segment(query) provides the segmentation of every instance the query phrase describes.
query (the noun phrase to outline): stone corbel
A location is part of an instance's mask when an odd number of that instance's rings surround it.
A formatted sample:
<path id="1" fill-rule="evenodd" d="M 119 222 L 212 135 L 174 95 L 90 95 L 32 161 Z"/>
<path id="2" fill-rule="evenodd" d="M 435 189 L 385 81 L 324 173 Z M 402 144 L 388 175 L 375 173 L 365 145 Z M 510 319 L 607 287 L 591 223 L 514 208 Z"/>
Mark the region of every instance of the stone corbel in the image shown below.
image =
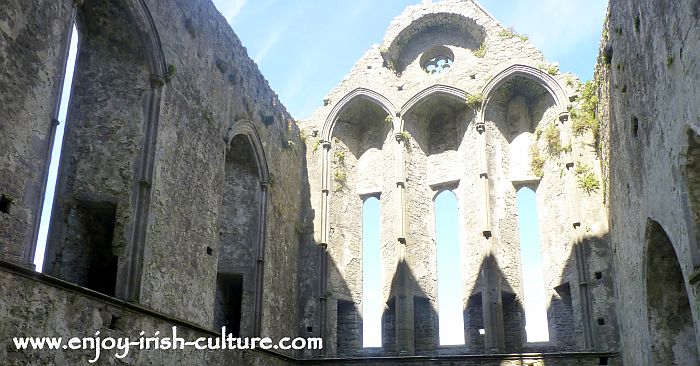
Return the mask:
<path id="1" fill-rule="evenodd" d="M 568 111 L 564 111 L 559 114 L 558 118 L 561 123 L 564 124 L 569 120 L 569 113 Z"/>
<path id="2" fill-rule="evenodd" d="M 483 134 L 485 131 L 485 123 L 482 121 L 477 121 L 475 127 L 476 125 L 476 129 L 479 134 Z"/>

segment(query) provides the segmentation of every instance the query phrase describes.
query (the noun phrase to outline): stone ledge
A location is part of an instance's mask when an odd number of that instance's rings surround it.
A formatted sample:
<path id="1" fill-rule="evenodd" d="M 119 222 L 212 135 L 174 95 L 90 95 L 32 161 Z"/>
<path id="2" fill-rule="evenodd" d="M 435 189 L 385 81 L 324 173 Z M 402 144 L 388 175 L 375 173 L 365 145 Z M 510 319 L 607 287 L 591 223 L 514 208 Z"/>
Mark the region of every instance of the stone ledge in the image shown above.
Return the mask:
<path id="1" fill-rule="evenodd" d="M 579 365 L 586 361 L 595 363 L 585 363 L 585 365 L 598 365 L 600 358 L 607 358 L 610 366 L 618 363 L 619 352 L 615 351 L 607 352 L 568 352 L 544 353 L 498 354 L 449 355 L 434 356 L 375 357 L 331 358 L 304 360 L 299 361 L 300 365 L 320 364 L 325 365 L 339 365 L 354 364 L 377 365 L 409 364 L 418 365 L 451 365 L 455 366 L 488 365 L 545 365 L 547 361 L 557 361 L 557 365 Z M 572 363 L 561 363 L 568 361 Z"/>
<path id="2" fill-rule="evenodd" d="M 158 319 L 176 326 L 185 328 L 208 337 L 221 337 L 220 333 L 185 320 L 174 317 L 145 307 L 138 304 L 124 301 L 77 285 L 45 274 L 34 271 L 32 269 L 4 260 L 0 259 L 0 273 L 7 273 L 16 276 L 77 295 L 85 297 L 122 310 Z M 299 361 L 292 357 L 269 350 L 257 349 L 244 351 L 247 352 L 258 353 L 262 355 L 276 358 L 281 361 L 295 363 Z M 235 350 L 229 352 L 241 352 Z"/>

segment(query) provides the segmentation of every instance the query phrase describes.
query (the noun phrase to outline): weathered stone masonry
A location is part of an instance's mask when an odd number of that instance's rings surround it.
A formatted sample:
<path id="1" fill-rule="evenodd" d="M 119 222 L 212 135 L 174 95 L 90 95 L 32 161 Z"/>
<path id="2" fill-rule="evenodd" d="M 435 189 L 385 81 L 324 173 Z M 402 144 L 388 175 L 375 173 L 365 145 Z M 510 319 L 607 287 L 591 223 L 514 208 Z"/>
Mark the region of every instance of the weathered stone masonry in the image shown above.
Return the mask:
<path id="1" fill-rule="evenodd" d="M 148 0 L 8 1 L 0 5 L 0 330 L 2 364 L 85 364 L 94 352 L 16 350 L 9 339 L 23 335 L 72 337 L 95 335 L 138 338 L 139 331 L 167 333 L 176 325 L 184 338 L 216 337 L 221 325 L 242 336 L 323 337 L 325 348 L 317 351 L 132 351 L 123 361 L 103 355 L 100 364 L 319 365 L 371 364 L 376 365 L 697 365 L 700 330 L 698 291 L 700 260 L 699 115 L 696 106 L 700 3 L 694 0 L 667 3 L 611 1 L 593 88 L 584 88 L 574 75 L 562 73 L 522 36 L 504 27 L 473 0 L 450 0 L 407 7 L 390 25 L 380 46 L 371 47 L 310 118 L 295 124 L 224 19 L 209 0 Z M 449 189 L 457 199 L 465 345 L 440 346 L 434 198 Z M 526 341 L 523 280 L 516 194 L 524 186 L 536 192 L 550 342 L 530 343 Z M 32 263 L 57 116 L 72 23 L 78 28 L 79 48 L 43 275 L 33 271 Z M 381 278 L 362 279 L 362 209 L 368 196 L 380 199 Z M 380 281 L 382 291 L 382 348 L 363 348 L 363 281 Z M 582 108 L 594 105 L 597 118 L 582 125 Z"/>
<path id="2" fill-rule="evenodd" d="M 696 1 L 680 1 L 661 4 L 651 1 L 616 1 L 610 3 L 596 75 L 600 101 L 598 111 L 601 123 L 601 155 L 607 157 L 602 171 L 609 177 L 609 199 L 610 231 L 621 337 L 620 350 L 626 365 L 661 364 L 694 365 L 699 363 L 700 302 L 698 298 L 699 250 L 697 236 L 699 225 L 697 143 L 700 132 L 700 111 L 698 103 L 698 70 L 700 38 L 700 3 Z"/>
<path id="3" fill-rule="evenodd" d="M 382 262 L 385 307 L 383 333 L 383 355 L 430 355 L 454 353 L 468 354 L 539 351 L 615 350 L 614 310 L 611 306 L 611 282 L 595 281 L 594 271 L 610 271 L 606 252 L 592 258 L 592 247 L 608 241 L 601 191 L 588 193 L 579 189 L 574 171 L 577 164 L 596 164 L 596 153 L 586 145 L 592 136 L 572 136 L 568 110 L 578 94 L 573 76 L 547 72 L 549 63 L 528 42 L 506 32 L 488 13 L 472 2 L 449 1 L 410 7 L 392 23 L 381 46 L 370 49 L 312 117 L 302 123 L 303 130 L 317 148 L 306 150 L 317 240 L 325 250 L 318 266 L 321 270 L 319 322 L 329 344 L 326 354 L 373 355 L 379 351 L 359 348 L 349 350 L 346 340 L 347 318 L 335 318 L 350 300 L 361 310 L 362 270 L 361 239 L 357 237 L 362 195 L 381 192 Z M 460 348 L 441 348 L 431 324 L 437 324 L 436 266 L 432 198 L 443 189 L 454 190 L 460 203 L 466 345 Z M 525 339 L 520 262 L 514 192 L 521 186 L 536 186 L 537 192 L 552 340 L 546 344 L 526 344 Z M 532 143 L 547 155 L 542 179 L 534 175 L 528 157 Z M 452 61 L 448 72 L 429 75 L 423 67 L 433 57 Z M 562 146 L 552 147 L 539 135 L 551 125 Z M 366 139 L 353 133 L 377 134 L 374 145 L 353 145 Z M 483 43 L 486 54 L 477 55 Z M 467 101 L 478 100 L 474 107 Z"/>
<path id="4" fill-rule="evenodd" d="M 245 334 L 297 334 L 295 312 L 288 309 L 296 300 L 296 285 L 298 248 L 295 225 L 301 215 L 301 144 L 296 126 L 249 58 L 228 24 L 210 2 L 101 1 L 36 3 L 29 7 L 14 1 L 0 6 L 3 17 L 2 37 L 3 87 L 14 88 L 3 93 L 2 121 L 2 195 L 11 200 L 9 213 L 2 212 L 2 260 L 24 265 L 31 263 L 32 244 L 40 203 L 43 170 L 48 161 L 63 65 L 67 51 L 69 30 L 74 19 L 78 26 L 80 45 L 58 189 L 46 263 L 47 274 L 151 309 L 138 318 L 132 311 L 119 316 L 121 306 L 85 290 L 73 301 L 77 287 L 29 276 L 40 287 L 49 284 L 48 291 L 20 297 L 27 287 L 15 269 L 5 274 L 2 300 L 3 318 L 18 321 L 4 324 L 2 334 L 43 333 L 59 336 L 87 335 L 110 325 L 110 318 L 119 318 L 110 333 L 136 336 L 138 329 L 168 331 L 176 318 L 192 330 L 210 332 L 214 325 L 217 264 L 222 247 L 219 243 L 220 209 L 224 192 L 225 156 L 247 149 L 258 154 L 254 167 L 269 171 L 269 176 L 259 176 L 256 191 L 259 205 L 244 213 L 262 210 L 254 220 L 266 222 L 265 231 L 253 233 L 258 241 L 234 250 L 249 263 L 239 263 L 246 291 Z M 18 353 L 3 346 L 0 358 L 15 363 L 77 363 L 87 355 L 37 352 Z M 222 364 L 242 357 L 266 364 L 285 361 L 259 353 L 234 355 L 181 354 L 177 359 L 185 363 L 217 362 Z M 95 267 L 114 277 L 106 287 L 92 286 L 91 259 Z M 55 304 L 40 313 L 28 311 L 31 303 Z M 134 365 L 154 356 L 134 355 L 125 361 Z M 99 265 L 116 256 L 113 268 Z M 95 248 L 104 248 L 107 254 L 94 253 Z"/>

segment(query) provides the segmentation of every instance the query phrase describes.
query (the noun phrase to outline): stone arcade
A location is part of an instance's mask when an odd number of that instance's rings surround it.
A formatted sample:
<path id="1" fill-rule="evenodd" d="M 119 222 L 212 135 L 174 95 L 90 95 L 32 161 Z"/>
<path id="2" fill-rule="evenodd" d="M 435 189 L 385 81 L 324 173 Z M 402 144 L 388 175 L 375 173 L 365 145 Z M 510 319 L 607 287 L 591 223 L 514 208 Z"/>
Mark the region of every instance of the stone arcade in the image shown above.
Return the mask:
<path id="1" fill-rule="evenodd" d="M 307 121 L 293 121 L 231 29 L 209 0 L 36 0 L 29 2 L 10 0 L 0 4 L 0 319 L 0 364 L 83 364 L 94 351 L 16 350 L 12 336 L 104 336 L 138 338 L 139 331 L 166 333 L 175 325 L 183 338 L 216 337 L 222 324 L 239 336 L 323 337 L 323 350 L 281 351 L 194 350 L 166 351 L 132 349 L 123 361 L 104 354 L 98 364 L 305 365 L 698 365 L 700 323 L 700 121 L 700 68 L 700 1 L 686 0 L 660 5 L 650 0 L 610 2 L 595 80 L 584 87 L 575 76 L 561 72 L 522 36 L 504 27 L 473 0 L 448 0 L 409 7 L 391 23 L 380 45 L 370 48 Z M 435 199 L 448 191 L 457 201 L 462 315 L 464 344 L 444 346 L 440 341 Z M 527 342 L 524 274 L 518 223 L 519 191 L 535 192 L 549 341 Z M 73 22 L 80 41 L 43 274 L 33 270 L 40 215 L 57 124 L 59 100 Z M 379 201 L 381 347 L 363 347 L 363 206 L 369 198 Z"/>

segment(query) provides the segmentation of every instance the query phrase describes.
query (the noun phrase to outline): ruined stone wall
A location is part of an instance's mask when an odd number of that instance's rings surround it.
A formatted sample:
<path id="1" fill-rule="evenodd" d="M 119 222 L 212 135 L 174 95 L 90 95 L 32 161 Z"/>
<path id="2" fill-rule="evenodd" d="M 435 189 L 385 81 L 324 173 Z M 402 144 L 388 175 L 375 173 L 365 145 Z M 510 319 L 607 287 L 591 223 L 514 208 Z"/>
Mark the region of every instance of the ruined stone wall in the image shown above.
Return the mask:
<path id="1" fill-rule="evenodd" d="M 256 183 L 258 191 L 265 190 L 265 250 L 245 258 L 262 265 L 261 335 L 292 336 L 298 332 L 296 310 L 299 249 L 297 231 L 301 217 L 303 150 L 297 127 L 242 46 L 230 26 L 210 1 L 148 1 L 94 0 L 75 5 L 81 42 L 73 98 L 70 104 L 64 161 L 58 191 L 70 200 L 109 202 L 114 211 L 111 230 L 105 222 L 104 237 L 118 247 L 117 298 L 133 300 L 143 307 L 209 329 L 213 326 L 221 205 L 224 193 L 225 157 L 230 144 L 247 143 L 258 148 L 255 165 L 268 171 L 265 181 Z M 41 193 L 42 166 L 48 162 L 49 131 L 54 113 L 72 18 L 72 1 L 24 5 L 14 2 L 0 5 L 2 46 L 2 123 L 1 194 L 12 201 L 8 213 L 0 213 L 2 260 L 24 263 L 21 250 L 29 250 Z M 52 255 L 52 264 L 60 277 L 85 286 L 72 270 L 81 268 L 78 250 L 87 240 L 81 232 L 70 228 L 80 226 L 80 206 L 75 204 L 63 219 L 55 222 L 50 247 L 56 249 L 55 241 L 76 242 L 69 256 Z M 15 334 L 41 317 L 20 310 L 12 315 L 18 320 L 2 334 Z M 40 302 L 63 302 L 64 292 L 49 289 Z M 47 324 L 62 320 L 62 312 L 46 313 Z M 7 292 L 25 287 L 8 280 Z M 83 226 L 110 220 L 84 221 Z M 71 329 L 79 333 L 90 329 L 77 327 Z M 18 301 L 18 310 L 29 305 Z M 242 209 L 252 202 L 239 202 Z M 247 310 L 242 317 L 253 317 Z"/>
<path id="2" fill-rule="evenodd" d="M 33 262 L 33 254 L 30 247 L 39 218 L 38 208 L 42 200 L 42 187 L 48 165 L 47 156 L 50 150 L 52 123 L 58 116 L 58 100 L 61 90 L 63 70 L 68 49 L 69 24 L 65 21 L 71 16 L 72 8 L 70 2 L 32 3 L 28 4 L 18 1 L 10 1 L 0 6 L 0 35 L 3 45 L 0 49 L 0 65 L 4 71 L 0 75 L 0 85 L 4 86 L 0 98 L 0 157 L 0 193 L 7 204 L 7 209 L 0 213 L 0 254 L 3 259 L 29 265 Z M 44 19 L 35 23 L 34 19 Z"/>
<path id="3" fill-rule="evenodd" d="M 601 118 L 603 151 L 609 158 L 609 176 L 610 228 L 621 339 L 620 347 L 625 365 L 651 364 L 658 361 L 660 355 L 665 362 L 683 365 L 697 364 L 700 303 L 697 284 L 698 254 L 698 206 L 692 198 L 698 190 L 694 177 L 699 169 L 692 151 L 700 129 L 700 108 L 697 102 L 700 35 L 699 23 L 700 5 L 697 1 L 679 1 L 662 4 L 652 1 L 623 1 L 611 2 L 597 71 L 600 100 L 598 114 Z M 662 308 L 674 309 L 684 303 L 685 310 L 672 311 L 664 321 L 654 320 L 659 302 L 666 303 Z M 660 256 L 665 256 L 663 276 L 655 268 Z M 671 244 L 673 250 L 662 252 L 664 241 Z M 674 267 L 683 274 L 672 282 Z M 673 318 L 683 313 L 684 322 L 678 323 Z"/>
<path id="4" fill-rule="evenodd" d="M 146 131 L 145 111 L 142 104 L 150 87 L 150 77 L 145 53 L 139 38 L 138 28 L 129 26 L 131 22 L 127 8 L 122 4 L 101 0 L 85 3 L 79 10 L 75 20 L 78 28 L 79 48 L 75 69 L 70 106 L 68 111 L 54 205 L 45 261 L 46 273 L 93 289 L 102 288 L 112 295 L 118 292 L 117 271 L 126 268 L 131 230 L 134 226 L 135 176 L 139 162 L 139 153 L 143 148 Z M 92 283 L 95 277 L 110 278 L 104 283 Z M 97 266 L 111 267 L 105 273 L 98 273 Z"/>
<path id="5" fill-rule="evenodd" d="M 261 336 L 323 336 L 325 350 L 296 352 L 298 358 L 391 356 L 363 361 L 392 365 L 409 360 L 417 364 L 613 364 L 617 342 L 604 188 L 583 189 L 576 168 L 585 165 L 596 182 L 601 175 L 594 143 L 611 141 L 610 156 L 624 156 L 610 166 L 611 226 L 621 225 L 613 251 L 621 278 L 617 289 L 626 308 L 620 324 L 632 334 L 622 346 L 628 353 L 648 341 L 641 304 L 644 288 L 634 271 L 644 253 L 632 244 L 642 230 L 620 219 L 648 210 L 681 220 L 662 222 L 682 258 L 698 258 L 693 233 L 698 221 L 696 182 L 697 127 L 691 104 L 669 111 L 649 104 L 632 118 L 619 115 L 623 101 L 612 96 L 610 129 L 597 139 L 592 132 L 574 136 L 567 109 L 580 95 L 578 80 L 558 72 L 526 38 L 505 29 L 475 2 L 454 0 L 411 6 L 391 23 L 382 45 L 371 48 L 299 131 L 223 17 L 209 0 L 91 0 L 24 3 L 12 1 L 0 6 L 0 64 L 4 66 L 0 96 L 0 253 L 4 262 L 30 263 L 46 164 L 73 12 L 82 38 L 71 105 L 49 253 L 49 273 L 119 299 L 110 298 L 5 264 L 0 272 L 2 334 L 19 335 L 31 328 L 45 335 L 85 335 L 99 330 L 120 335 L 184 325 L 192 335 L 209 333 L 215 321 L 217 268 L 243 274 L 243 330 L 250 335 L 259 326 Z M 449 188 L 458 198 L 466 346 L 439 347 L 434 195 Z M 524 344 L 522 274 L 515 202 L 516 187 L 536 184 L 552 341 L 546 344 Z M 630 66 L 612 61 L 609 83 L 641 104 L 648 92 L 665 96 L 692 95 L 693 84 L 677 82 L 684 69 L 695 70 L 696 47 L 673 46 L 666 55 L 638 57 L 636 49 L 623 42 L 622 52 L 649 62 Z M 345 364 L 353 359 L 305 361 L 256 353 L 138 354 L 126 362 L 177 362 L 219 364 Z M 372 195 L 380 196 L 382 277 L 362 279 L 362 198 Z M 362 283 L 381 280 L 384 304 L 382 349 L 362 350 Z M 76 363 L 86 354 L 13 352 L 0 348 L 13 363 Z M 550 125 L 559 133 L 560 146 L 544 160 L 541 174 L 536 173 L 528 149 L 533 143 L 544 153 L 551 143 L 536 136 Z M 626 71 L 650 67 L 659 85 L 634 87 Z M 686 119 L 687 129 L 671 124 L 674 135 L 649 122 L 652 117 Z M 616 28 L 613 37 L 639 37 L 653 23 L 642 17 L 632 24 L 634 36 Z M 467 354 L 595 350 L 527 357 L 520 355 L 463 356 Z M 645 143 L 680 156 L 677 163 L 663 165 L 667 153 L 643 155 Z M 643 142 L 629 142 L 616 122 L 634 121 L 632 130 Z M 645 174 L 673 169 L 643 191 Z M 431 75 L 425 69 L 447 59 L 452 62 L 448 71 Z M 111 262 L 107 273 L 91 273 L 91 263 Z M 110 286 L 92 286 L 88 279 L 110 276 Z M 649 28 L 672 41 L 676 29 Z M 697 12 L 690 12 L 678 24 L 696 25 Z M 244 160 L 238 168 L 226 167 L 231 153 Z M 682 261 L 685 279 L 698 262 Z M 626 22 L 622 10 L 613 10 L 611 21 Z M 651 50 L 660 36 L 642 39 Z M 697 315 L 696 288 L 688 290 Z M 84 251 L 96 242 L 104 251 Z M 677 192 L 662 191 L 679 181 Z M 631 354 L 630 364 L 647 358 Z M 620 181 L 634 185 L 627 194 Z M 662 194 L 687 200 L 662 200 Z M 670 19 L 683 11 L 660 14 Z M 684 42 L 697 42 L 693 32 Z"/>
<path id="6" fill-rule="evenodd" d="M 73 337 L 95 337 L 96 331 L 101 339 L 108 337 L 120 338 L 127 337 L 136 342 L 142 330 L 146 336 L 153 336 L 157 330 L 162 337 L 172 337 L 172 327 L 177 325 L 177 335 L 189 342 L 201 337 L 217 337 L 216 333 L 210 332 L 191 323 L 174 322 L 170 318 L 145 311 L 112 298 L 108 299 L 98 294 L 85 292 L 57 282 L 46 276 L 23 271 L 13 272 L 5 266 L 0 274 L 0 316 L 3 320 L 0 330 L 4 342 L 12 342 L 7 336 L 63 337 L 64 342 Z M 297 363 L 292 359 L 258 351 L 218 350 L 198 351 L 192 347 L 164 352 L 155 350 L 141 350 L 132 346 L 125 358 L 117 359 L 113 351 L 102 350 L 97 364 L 111 364 L 115 362 L 126 365 L 158 364 L 217 365 L 256 365 L 263 366 L 274 365 L 283 366 Z M 95 359 L 95 350 L 33 350 L 18 351 L 11 347 L 1 347 L 0 356 L 4 365 L 48 364 L 63 365 L 89 365 L 88 360 Z"/>
<path id="7" fill-rule="evenodd" d="M 610 331 L 612 284 L 608 279 L 609 261 L 605 248 L 607 229 L 601 189 L 581 191 L 574 172 L 575 164 L 588 164 L 599 183 L 600 176 L 590 135 L 573 137 L 567 111 L 579 94 L 580 84 L 573 75 L 560 73 L 524 38 L 506 30 L 484 10 L 470 1 L 448 1 L 412 6 L 392 22 L 381 45 L 371 48 L 355 65 L 343 82 L 326 96 L 321 107 L 301 124 L 307 143 L 308 174 L 314 226 L 314 242 L 321 244 L 317 266 L 321 283 L 313 283 L 311 274 L 302 284 L 305 294 L 327 287 L 351 289 L 337 299 L 361 297 L 361 287 L 347 284 L 358 279 L 337 275 L 349 270 L 361 274 L 361 240 L 338 236 L 338 230 L 351 233 L 361 208 L 357 197 L 351 205 L 334 191 L 334 151 L 347 148 L 347 142 L 334 139 L 358 105 L 367 105 L 366 109 L 382 109 L 396 141 L 384 143 L 383 187 L 392 187 L 389 206 L 382 191 L 382 282 L 385 289 L 384 354 L 484 353 L 485 341 L 479 330 L 485 327 L 498 334 L 491 340 L 507 351 L 534 350 L 614 349 L 614 332 Z M 438 346 L 437 333 L 428 341 L 427 316 L 433 316 L 437 325 L 437 286 L 433 197 L 444 188 L 455 191 L 459 203 L 462 274 L 464 290 L 466 348 L 444 349 Z M 568 331 L 553 332 L 552 343 L 524 345 L 520 251 L 515 200 L 516 187 L 540 182 L 537 191 L 547 301 L 550 306 L 550 328 L 569 327 Z M 305 321 L 320 321 L 327 337 L 336 338 L 336 294 L 321 294 L 317 309 L 310 302 L 304 303 Z M 559 144 L 551 156 L 545 156 L 542 179 L 530 170 L 529 147 L 536 142 L 543 155 L 548 143 L 534 134 L 550 125 L 557 129 Z M 423 68 L 440 57 L 452 60 L 448 71 L 431 75 Z M 563 305 L 557 289 L 566 284 L 573 289 Z M 360 176 L 372 174 L 359 164 L 349 171 Z M 604 280 L 593 284 L 594 272 L 605 271 Z M 606 317 L 605 329 L 593 325 L 597 317 Z M 469 300 L 473 294 L 484 298 L 484 307 Z M 500 310 L 486 318 L 486 304 Z M 362 191 L 350 184 L 350 195 L 358 197 Z M 328 275 L 324 276 L 324 252 L 328 257 Z M 429 306 L 420 301 L 418 308 L 411 299 L 427 299 Z M 524 118 L 526 127 L 515 126 Z"/>
<path id="8" fill-rule="evenodd" d="M 165 93 L 156 155 L 162 158 L 157 162 L 152 214 L 154 218 L 148 240 L 151 245 L 148 259 L 144 265 L 143 302 L 157 309 L 196 319 L 207 326 L 211 323 L 217 252 L 207 255 L 206 246 L 216 247 L 218 214 L 224 173 L 225 138 L 228 130 L 236 127 L 235 122 L 245 119 L 251 120 L 260 136 L 269 165 L 270 179 L 268 190 L 263 311 L 262 334 L 296 334 L 295 315 L 289 312 L 289 305 L 296 302 L 296 287 L 288 284 L 296 282 L 297 238 L 295 228 L 300 210 L 300 142 L 293 122 L 250 59 L 226 21 L 209 1 L 193 3 L 187 1 L 171 6 L 156 2 L 149 4 L 160 32 L 166 57 L 178 70 L 169 85 L 172 90 Z M 182 272 L 179 263 L 190 263 L 188 272 Z M 173 252 L 171 243 L 180 243 L 179 250 Z M 172 302 L 184 305 L 179 309 L 173 309 Z M 182 292 L 182 285 L 191 290 Z"/>
<path id="9" fill-rule="evenodd" d="M 243 136 L 239 135 L 232 140 L 232 146 L 226 156 L 225 179 L 218 224 L 219 230 L 217 276 L 224 278 L 228 275 L 236 274 L 242 276 L 242 287 L 240 311 L 241 315 L 254 314 L 254 302 L 256 294 L 255 275 L 256 253 L 260 224 L 259 219 L 260 195 L 260 182 L 254 156 L 249 145 Z M 254 335 L 253 320 L 251 316 L 242 316 L 240 325 L 241 335 Z M 230 311 L 223 306 L 214 308 L 223 312 Z M 217 288 L 217 300 L 221 297 Z M 227 286 L 226 281 L 220 285 Z"/>

